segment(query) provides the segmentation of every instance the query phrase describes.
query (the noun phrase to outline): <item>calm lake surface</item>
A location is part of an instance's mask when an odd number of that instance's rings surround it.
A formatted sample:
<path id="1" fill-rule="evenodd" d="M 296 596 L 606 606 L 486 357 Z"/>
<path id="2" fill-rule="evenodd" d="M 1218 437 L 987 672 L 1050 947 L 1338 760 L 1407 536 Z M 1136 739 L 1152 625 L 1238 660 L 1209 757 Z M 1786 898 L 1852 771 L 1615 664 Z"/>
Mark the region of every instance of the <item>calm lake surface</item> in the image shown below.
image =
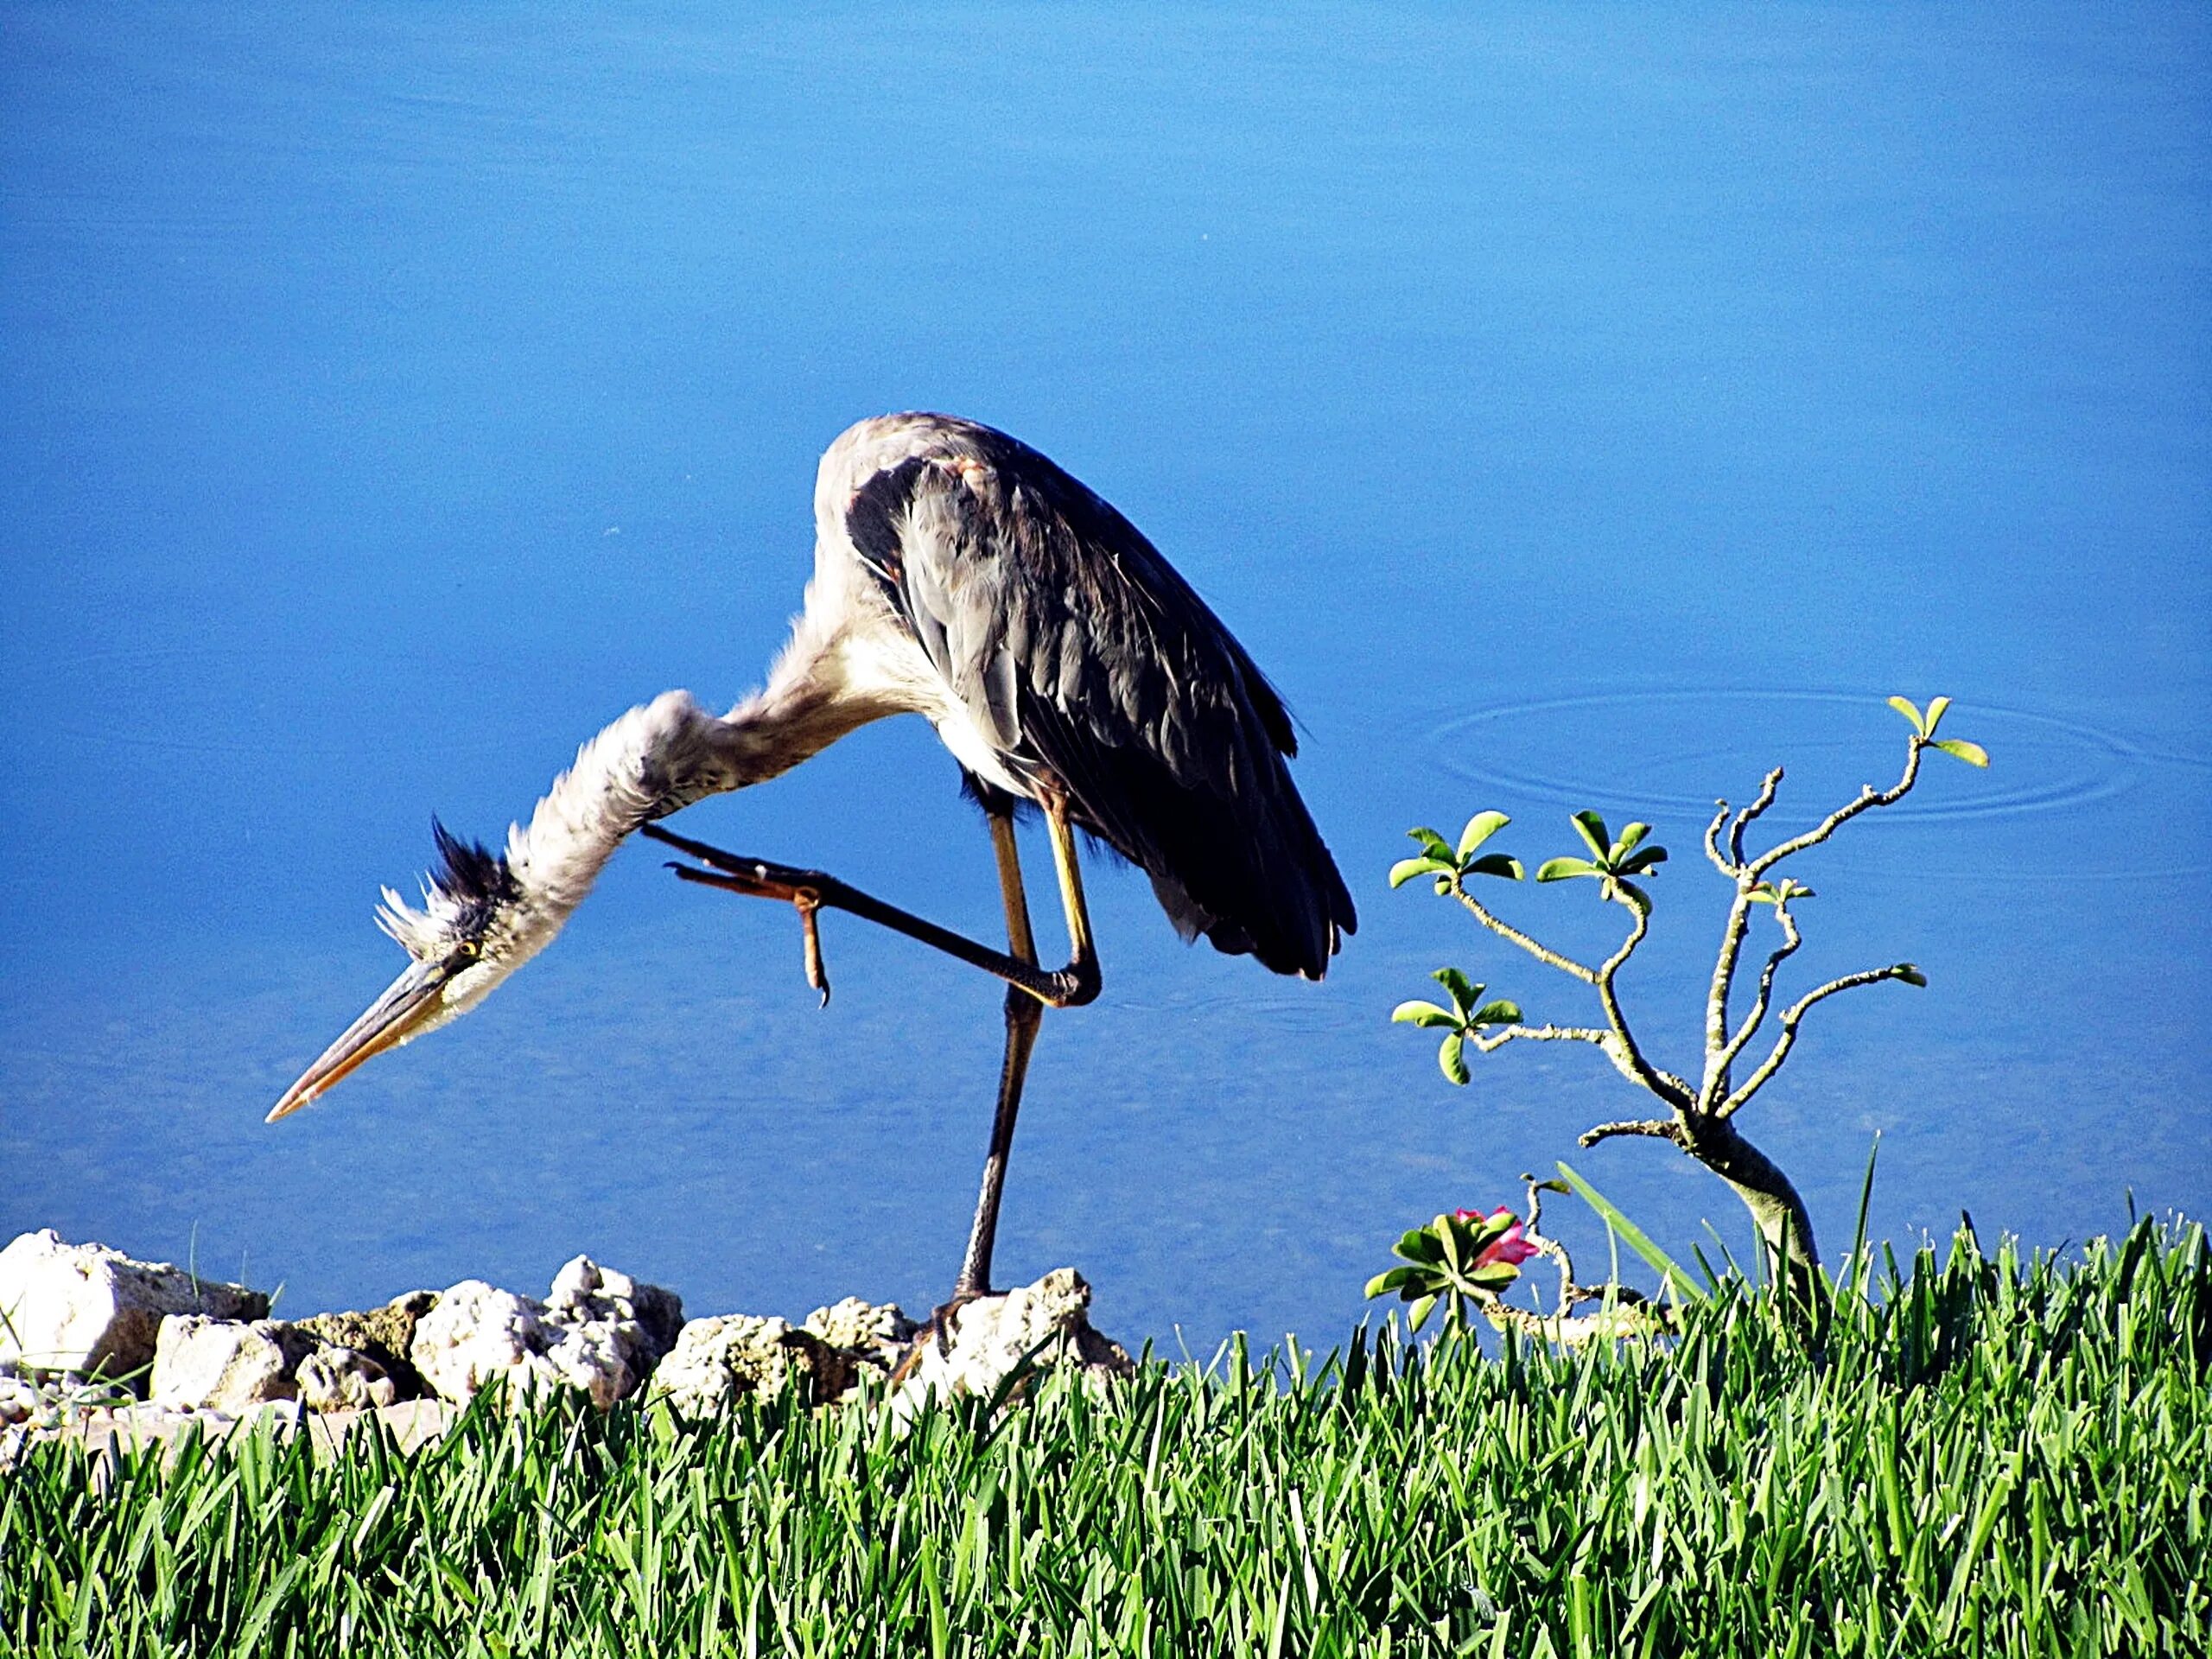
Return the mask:
<path id="1" fill-rule="evenodd" d="M 680 1288 L 692 1310 L 785 1313 L 855 1292 L 927 1307 L 950 1287 L 973 1200 L 1000 1041 L 995 985 L 842 917 L 824 925 L 836 1000 L 816 1010 L 788 912 L 678 887 L 639 842 L 555 948 L 467 1021 L 368 1068 L 310 1112 L 264 1127 L 276 1095 L 398 968 L 370 906 L 424 866 L 430 817 L 493 838 L 605 720 L 671 685 L 727 705 L 756 683 L 801 595 L 816 456 L 854 418 L 907 406 L 970 414 L 1035 442 L 1127 511 L 1237 630 L 1306 724 L 1297 777 L 1361 904 L 1362 930 L 1319 988 L 1178 944 L 1135 874 L 1093 873 L 1106 995 L 1046 1023 L 999 1240 L 1001 1281 L 1076 1263 L 1109 1331 L 1205 1353 L 1233 1327 L 1339 1341 L 1398 1230 L 1448 1206 L 1519 1201 L 1518 1176 L 1565 1155 L 1670 1245 L 1749 1238 L 1734 1198 L 1663 1147 L 1573 1137 L 1638 1106 L 1594 1052 L 1507 1049 L 1455 1091 L 1389 1009 L 1450 960 L 1545 1019 L 1588 1019 L 1582 998 L 1420 889 L 1385 889 L 1406 827 L 1502 808 L 1526 859 L 1574 850 L 1571 810 L 1649 818 L 1674 855 L 1626 994 L 1662 1063 L 1691 1067 L 1725 888 L 1696 849 L 1712 803 L 1789 766 L 1777 828 L 1801 827 L 1904 759 L 1887 693 L 1956 697 L 1948 731 L 1988 746 L 1987 773 L 1933 757 L 1918 794 L 1811 857 L 1796 983 L 1909 957 L 1931 978 L 1827 1002 L 1743 1127 L 1798 1177 L 1831 1252 L 1847 1244 L 1870 1141 L 1884 1136 L 1872 1227 L 1902 1243 L 1958 1219 L 2057 1246 L 2156 1210 L 2212 1211 L 2206 1066 L 2212 899 L 2212 18 L 2200 6 L 2061 8 L 1214 9 L 663 10 L 59 6 L 0 8 L 0 1238 L 36 1225 L 284 1287 L 296 1313 L 474 1275 L 535 1291 L 576 1250 Z M 982 934 L 998 921 L 988 843 L 929 728 L 910 719 L 868 729 L 779 782 L 684 814 L 693 836 L 826 868 Z M 1568 948 L 1602 952 L 1618 917 L 1574 884 L 1504 893 L 1499 904 Z"/>

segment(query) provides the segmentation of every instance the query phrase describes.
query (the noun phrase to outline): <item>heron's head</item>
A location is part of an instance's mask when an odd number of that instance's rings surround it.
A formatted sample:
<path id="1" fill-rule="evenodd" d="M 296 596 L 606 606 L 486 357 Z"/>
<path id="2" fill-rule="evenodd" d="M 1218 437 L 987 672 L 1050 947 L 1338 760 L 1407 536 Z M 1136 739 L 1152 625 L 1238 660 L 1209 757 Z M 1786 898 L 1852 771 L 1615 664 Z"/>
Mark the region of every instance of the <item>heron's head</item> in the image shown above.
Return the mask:
<path id="1" fill-rule="evenodd" d="M 268 1116 L 272 1122 L 308 1103 L 370 1058 L 445 1024 L 474 1007 L 551 937 L 558 920 L 539 916 L 508 857 L 455 836 L 433 821 L 441 865 L 423 880 L 422 908 L 414 908 L 386 887 L 378 925 L 409 952 L 410 963 L 285 1092 Z"/>

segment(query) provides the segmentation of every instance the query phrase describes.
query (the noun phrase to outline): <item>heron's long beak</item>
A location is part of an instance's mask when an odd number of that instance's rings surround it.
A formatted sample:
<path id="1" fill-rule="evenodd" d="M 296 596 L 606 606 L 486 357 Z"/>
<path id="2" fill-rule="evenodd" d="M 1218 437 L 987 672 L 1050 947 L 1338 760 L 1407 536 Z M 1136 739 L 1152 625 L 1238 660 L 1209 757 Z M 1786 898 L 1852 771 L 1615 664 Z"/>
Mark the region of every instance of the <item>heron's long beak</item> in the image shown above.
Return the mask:
<path id="1" fill-rule="evenodd" d="M 442 1010 L 439 994 L 451 975 L 444 964 L 416 962 L 410 964 L 283 1095 L 265 1120 L 272 1122 L 308 1104 L 373 1056 L 404 1043 L 436 1022 L 435 1016 Z"/>

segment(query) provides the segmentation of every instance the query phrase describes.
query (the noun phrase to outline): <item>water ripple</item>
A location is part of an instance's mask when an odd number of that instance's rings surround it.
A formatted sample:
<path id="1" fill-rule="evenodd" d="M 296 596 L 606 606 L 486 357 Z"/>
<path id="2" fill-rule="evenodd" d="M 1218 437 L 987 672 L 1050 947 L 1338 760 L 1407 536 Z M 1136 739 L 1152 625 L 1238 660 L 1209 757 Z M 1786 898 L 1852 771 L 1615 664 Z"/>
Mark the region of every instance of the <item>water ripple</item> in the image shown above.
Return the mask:
<path id="1" fill-rule="evenodd" d="M 1837 777 L 1852 776 L 1839 800 L 1860 781 L 1887 784 L 1896 753 L 1869 739 L 1872 715 L 1895 720 L 1869 693 L 1829 690 L 1681 687 L 1586 692 L 1488 704 L 1440 723 L 1425 735 L 1445 772 L 1512 800 L 1547 802 L 1577 808 L 1631 798 L 1637 810 L 1707 817 L 1718 786 L 1738 802 L 1748 800 L 1769 766 L 1785 761 L 1794 781 L 1817 776 L 1823 799 Z M 1998 823 L 2052 818 L 2159 786 L 2201 794 L 2212 760 L 2148 747 L 2122 733 L 2069 714 L 1978 701 L 1955 705 L 1944 729 L 1985 744 L 1994 763 L 1972 791 L 1918 792 L 1885 816 L 1892 823 Z M 2017 860 L 1953 871 L 1917 868 L 1922 874 L 2050 879 L 2190 874 L 2212 869 L 2206 862 L 2122 868 L 2067 848 L 2061 868 L 2031 868 Z M 1902 737 L 1902 722 L 1882 736 Z"/>

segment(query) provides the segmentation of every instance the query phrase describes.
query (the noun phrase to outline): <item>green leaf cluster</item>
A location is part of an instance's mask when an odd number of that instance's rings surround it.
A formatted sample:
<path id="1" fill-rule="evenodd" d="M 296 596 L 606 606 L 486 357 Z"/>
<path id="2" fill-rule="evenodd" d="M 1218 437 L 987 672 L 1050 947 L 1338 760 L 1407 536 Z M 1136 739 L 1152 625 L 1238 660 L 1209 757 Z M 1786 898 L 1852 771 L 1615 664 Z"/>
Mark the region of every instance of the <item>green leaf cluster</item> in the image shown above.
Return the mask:
<path id="1" fill-rule="evenodd" d="M 1648 904 L 1647 897 L 1629 878 L 1649 874 L 1669 857 L 1664 848 L 1644 844 L 1651 826 L 1639 822 L 1627 824 L 1618 838 L 1611 837 L 1603 817 L 1587 809 L 1573 815 L 1573 822 L 1590 856 L 1560 856 L 1548 861 L 1536 871 L 1536 881 L 1549 882 L 1584 877 L 1597 878 L 1601 883 L 1601 896 L 1611 899 L 1623 891 Z"/>
<path id="2" fill-rule="evenodd" d="M 1513 880 L 1522 880 L 1524 873 L 1519 860 L 1501 853 L 1482 854 L 1481 847 L 1511 820 L 1506 814 L 1487 810 L 1470 818 L 1455 846 L 1433 829 L 1420 826 L 1407 832 L 1423 849 L 1419 855 L 1397 861 L 1389 871 L 1389 884 L 1394 889 L 1422 875 L 1433 876 L 1439 894 L 1450 893 L 1455 882 L 1477 874 Z"/>
<path id="3" fill-rule="evenodd" d="M 1887 700 L 1890 706 L 1913 726 L 1916 739 L 1927 747 L 1934 747 L 1976 767 L 1987 768 L 1990 758 L 1985 749 L 1978 744 L 1959 739 L 1939 739 L 1936 735 L 1937 727 L 1953 701 L 1946 696 L 1932 698 L 1924 714 L 1915 703 L 1901 696 L 1892 696 Z"/>
<path id="4" fill-rule="evenodd" d="M 1784 877 L 1779 883 L 1759 881 L 1749 890 L 1748 897 L 1754 903 L 1783 906 L 1800 899 L 1809 899 L 1816 896 L 1815 890 L 1792 878 Z"/>
<path id="5" fill-rule="evenodd" d="M 1446 1032 L 1439 1049 L 1439 1065 L 1446 1079 L 1456 1085 L 1464 1085 L 1470 1078 L 1464 1055 L 1465 1044 L 1490 1028 L 1519 1024 L 1524 1016 L 1517 1003 L 1503 999 L 1485 1000 L 1487 986 L 1471 982 L 1461 969 L 1448 967 L 1434 970 L 1431 976 L 1445 988 L 1450 1000 L 1450 1007 L 1417 999 L 1401 1003 L 1393 1010 L 1392 1021 L 1427 1028 L 1441 1028 Z"/>

